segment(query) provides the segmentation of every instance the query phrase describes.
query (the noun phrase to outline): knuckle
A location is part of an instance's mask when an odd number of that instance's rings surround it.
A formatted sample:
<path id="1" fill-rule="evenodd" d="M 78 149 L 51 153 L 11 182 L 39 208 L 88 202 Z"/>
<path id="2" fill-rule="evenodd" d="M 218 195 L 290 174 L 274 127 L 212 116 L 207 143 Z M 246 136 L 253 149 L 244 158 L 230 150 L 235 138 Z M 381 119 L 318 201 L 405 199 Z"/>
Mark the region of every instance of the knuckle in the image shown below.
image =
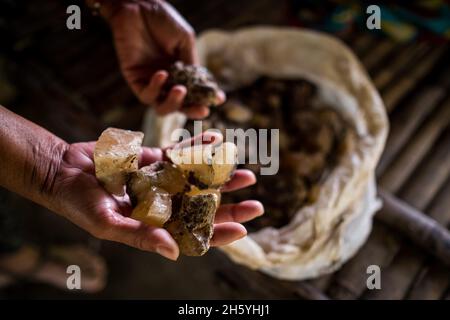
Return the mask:
<path id="1" fill-rule="evenodd" d="M 98 221 L 97 221 L 93 235 L 98 238 L 104 240 L 113 240 L 114 238 L 115 231 L 119 225 L 117 218 L 111 215 L 108 215 L 102 219 Z"/>
<path id="2" fill-rule="evenodd" d="M 188 25 L 184 27 L 182 33 L 182 38 L 184 41 L 185 45 L 187 44 L 189 47 L 193 45 L 195 43 L 196 39 L 196 33 L 194 29 L 190 26 Z"/>
<path id="3" fill-rule="evenodd" d="M 187 30 L 186 34 L 187 40 L 190 45 L 193 45 L 195 43 L 196 39 L 196 35 L 195 31 L 191 28 Z"/>
<path id="4" fill-rule="evenodd" d="M 132 241 L 132 246 L 140 250 L 149 250 L 148 246 L 146 244 L 145 238 L 137 235 Z"/>
<path id="5" fill-rule="evenodd" d="M 187 28 L 187 34 L 189 38 L 194 39 L 195 39 L 196 35 L 196 34 L 195 30 L 191 27 Z"/>

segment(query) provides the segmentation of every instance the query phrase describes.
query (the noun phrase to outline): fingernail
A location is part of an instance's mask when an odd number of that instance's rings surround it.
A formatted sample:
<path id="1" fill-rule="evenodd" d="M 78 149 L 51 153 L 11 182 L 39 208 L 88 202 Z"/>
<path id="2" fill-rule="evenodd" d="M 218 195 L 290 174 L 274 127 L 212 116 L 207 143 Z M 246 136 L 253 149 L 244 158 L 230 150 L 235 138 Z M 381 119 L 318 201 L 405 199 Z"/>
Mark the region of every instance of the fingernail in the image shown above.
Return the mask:
<path id="1" fill-rule="evenodd" d="M 171 248 L 164 246 L 157 246 L 156 248 L 156 252 L 161 255 L 168 259 L 173 260 L 171 261 L 176 261 L 178 257 L 177 253 Z"/>
<path id="2" fill-rule="evenodd" d="M 225 92 L 221 91 L 220 90 L 217 94 L 215 104 L 221 104 L 226 101 L 226 96 Z"/>
<path id="3" fill-rule="evenodd" d="M 259 213 L 260 216 L 264 214 L 265 210 L 265 209 L 263 205 L 260 201 L 256 201 L 255 199 L 255 205 L 258 207 Z"/>
<path id="4" fill-rule="evenodd" d="M 175 85 L 172 89 L 173 91 L 177 91 L 178 94 L 183 95 L 183 99 L 187 91 L 186 87 L 182 85 Z"/>

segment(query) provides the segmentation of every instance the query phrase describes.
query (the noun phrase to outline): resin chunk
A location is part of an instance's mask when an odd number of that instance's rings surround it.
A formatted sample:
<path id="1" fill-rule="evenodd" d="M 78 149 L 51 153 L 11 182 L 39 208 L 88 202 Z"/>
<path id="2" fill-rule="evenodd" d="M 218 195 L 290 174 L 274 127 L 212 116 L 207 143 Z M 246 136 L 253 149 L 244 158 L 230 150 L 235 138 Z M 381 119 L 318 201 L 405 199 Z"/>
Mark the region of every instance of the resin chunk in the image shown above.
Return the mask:
<path id="1" fill-rule="evenodd" d="M 110 193 L 123 196 L 125 183 L 133 208 L 131 218 L 141 221 L 152 226 L 165 228 L 173 237 L 179 246 L 181 254 L 196 256 L 203 255 L 209 248 L 214 229 L 214 222 L 215 214 L 220 204 L 221 194 L 218 188 L 229 180 L 235 169 L 237 161 L 237 147 L 231 143 L 225 143 L 218 145 L 203 145 L 180 149 L 174 149 L 167 152 L 174 163 L 166 161 L 158 161 L 150 165 L 138 169 L 138 156 L 140 152 L 144 133 L 112 128 L 108 128 L 101 135 L 95 146 L 94 157 L 96 175 L 99 180 Z"/>
<path id="2" fill-rule="evenodd" d="M 142 167 L 137 171 L 132 173 L 127 184 L 127 190 L 133 203 L 135 203 L 141 199 L 152 186 L 164 189 L 166 191 L 171 195 L 184 192 L 185 191 L 189 191 L 189 187 L 186 179 L 181 171 L 177 169 L 175 165 L 165 161 L 158 161 L 148 166 Z"/>
<path id="3" fill-rule="evenodd" d="M 237 162 L 237 146 L 232 143 L 226 142 L 216 147 L 211 145 L 196 145 L 191 147 L 168 150 L 167 154 L 170 159 L 178 168 L 182 170 L 190 183 L 195 185 L 202 189 L 211 188 L 219 188 L 230 179 L 235 170 Z"/>
<path id="4" fill-rule="evenodd" d="M 126 182 L 128 173 L 138 170 L 138 159 L 144 134 L 141 132 L 137 132 L 113 128 L 107 128 L 100 136 L 96 144 L 94 152 L 94 159 L 96 176 L 103 185 L 107 191 L 115 195 L 124 196 L 124 186 Z"/>
<path id="5" fill-rule="evenodd" d="M 199 105 L 217 105 L 219 101 L 218 95 L 220 90 L 211 73 L 204 67 L 193 65 L 186 65 L 179 61 L 174 63 L 169 70 L 169 76 L 159 98 L 160 101 L 164 100 L 167 96 L 171 88 L 176 85 L 184 85 L 187 89 L 187 94 L 184 100 L 184 106 Z"/>
<path id="6" fill-rule="evenodd" d="M 135 219 L 156 227 L 162 227 L 166 221 L 170 218 L 172 211 L 172 203 L 170 194 L 166 191 L 160 188 L 156 187 L 150 187 L 145 194 L 141 196 L 137 205 L 133 210 L 131 217 Z"/>
<path id="7" fill-rule="evenodd" d="M 173 213 L 170 219 L 164 226 L 177 242 L 181 253 L 190 256 L 200 256 L 204 254 L 208 251 L 213 233 L 213 225 L 215 214 L 220 202 L 220 191 L 213 189 L 200 190 L 195 188 L 189 192 L 184 194 L 176 199 L 173 204 Z"/>

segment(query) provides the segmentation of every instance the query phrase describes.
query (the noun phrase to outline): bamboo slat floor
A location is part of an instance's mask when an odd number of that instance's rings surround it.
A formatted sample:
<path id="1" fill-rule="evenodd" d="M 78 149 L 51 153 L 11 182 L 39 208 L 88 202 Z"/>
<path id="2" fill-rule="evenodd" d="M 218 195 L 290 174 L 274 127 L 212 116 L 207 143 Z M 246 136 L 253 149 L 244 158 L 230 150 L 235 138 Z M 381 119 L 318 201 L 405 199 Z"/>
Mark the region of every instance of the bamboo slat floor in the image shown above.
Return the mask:
<path id="1" fill-rule="evenodd" d="M 176 292 L 164 292 L 163 297 L 183 296 L 188 297 L 339 299 L 450 299 L 449 243 L 450 203 L 450 102 L 449 45 L 424 42 L 399 43 L 365 31 L 355 31 L 342 37 L 361 60 L 382 95 L 390 118 L 391 128 L 385 151 L 377 169 L 378 182 L 387 205 L 376 216 L 372 233 L 363 248 L 337 272 L 317 279 L 305 281 L 280 281 L 230 262 L 223 254 L 215 253 L 205 258 L 211 269 L 196 277 L 206 294 L 195 295 L 180 286 Z M 13 110 L 48 128 L 68 141 L 94 140 L 106 125 L 139 129 L 145 108 L 138 103 L 126 85 L 120 73 L 108 29 L 99 19 L 93 17 L 83 8 L 83 29 L 77 32 L 68 32 L 65 26 L 65 1 L 45 3 L 31 2 L 23 7 L 10 9 L 12 14 L 23 13 L 5 18 L 9 26 L 7 30 L 0 27 L 0 34 L 6 43 L 0 50 L 0 60 L 6 61 L 7 69 L 19 92 L 25 92 L 12 106 Z M 177 0 L 172 2 L 199 32 L 212 28 L 232 29 L 257 24 L 286 25 L 286 7 L 283 2 L 275 7 L 270 0 L 252 1 L 197 1 L 194 7 L 191 2 Z M 115 263 L 110 272 L 114 275 L 121 274 L 121 257 L 128 255 L 130 267 L 139 275 L 128 287 L 113 277 L 111 285 L 101 297 L 124 296 L 122 290 L 128 289 L 134 292 L 134 297 L 148 297 L 144 291 L 150 289 L 144 286 L 145 269 L 139 269 L 142 261 L 151 261 L 139 253 L 124 253 L 123 249 L 107 246 L 105 251 Z M 374 291 L 366 289 L 366 267 L 372 264 L 380 265 L 382 272 L 382 289 Z M 185 279 L 176 278 L 177 268 L 152 259 L 175 279 L 172 283 L 191 284 Z M 205 267 L 199 261 L 188 260 L 177 267 L 187 269 Z M 134 289 L 138 282 L 142 285 L 142 291 Z M 29 292 L 25 285 L 18 293 Z M 147 286 L 159 286 L 153 282 Z"/>
<path id="2" fill-rule="evenodd" d="M 308 290 L 296 290 L 299 295 L 307 299 L 325 299 L 329 298 L 344 299 L 398 299 L 418 297 L 431 298 L 443 298 L 448 288 L 448 250 L 450 234 L 447 230 L 450 213 L 447 204 L 450 196 L 444 182 L 449 178 L 450 162 L 450 141 L 448 137 L 450 118 L 450 106 L 448 102 L 448 62 L 445 58 L 449 48 L 444 45 L 435 47 L 422 43 L 398 45 L 393 45 L 388 41 L 381 42 L 383 47 L 376 55 L 366 48 L 377 41 L 370 42 L 365 34 L 364 46 L 360 44 L 362 60 L 369 64 L 368 69 L 386 102 L 392 125 L 391 134 L 378 172 L 380 186 L 384 188 L 383 198 L 399 203 L 393 192 L 414 207 L 414 212 L 401 210 L 395 206 L 380 211 L 377 215 L 374 229 L 366 245 L 339 271 L 334 274 L 310 281 L 296 283 L 297 289 L 308 283 Z M 382 270 L 382 283 L 386 284 L 382 290 L 370 291 L 366 289 L 366 267 L 371 264 L 378 264 Z M 431 258 L 438 246 L 445 251 L 439 263 Z M 436 274 L 429 272 L 426 262 L 434 261 L 432 267 Z M 250 274 L 240 290 L 255 279 Z M 424 292 L 420 292 L 419 287 L 430 287 Z M 383 66 L 385 58 L 393 62 Z M 427 279 L 418 276 L 426 272 Z M 429 213 L 429 217 L 419 209 Z M 437 279 L 447 280 L 439 283 Z M 363 42 L 357 38 L 356 43 Z M 443 193 L 437 200 L 433 199 Z M 426 233 L 416 232 L 420 229 Z"/>

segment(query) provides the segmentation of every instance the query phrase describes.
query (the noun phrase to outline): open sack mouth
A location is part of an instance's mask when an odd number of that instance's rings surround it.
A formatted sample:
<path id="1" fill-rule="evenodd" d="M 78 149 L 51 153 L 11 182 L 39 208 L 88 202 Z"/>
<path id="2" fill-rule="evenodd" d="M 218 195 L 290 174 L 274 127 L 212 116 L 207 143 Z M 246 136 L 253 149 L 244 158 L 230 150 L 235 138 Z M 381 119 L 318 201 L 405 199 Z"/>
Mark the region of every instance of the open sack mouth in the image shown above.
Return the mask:
<path id="1" fill-rule="evenodd" d="M 248 231 L 256 231 L 264 227 L 279 228 L 286 225 L 302 207 L 315 201 L 321 185 L 339 161 L 343 153 L 350 153 L 356 136 L 354 128 L 331 106 L 321 101 L 317 94 L 317 86 L 305 80 L 289 80 L 261 77 L 252 84 L 239 89 L 227 92 L 228 101 L 218 108 L 213 108 L 208 119 L 203 121 L 203 130 L 219 129 L 225 137 L 227 129 L 243 129 L 244 133 L 249 129 L 279 129 L 279 171 L 273 175 L 260 175 L 261 163 L 252 163 L 251 159 L 256 159 L 258 141 L 249 140 L 239 151 L 245 161 L 239 167 L 252 170 L 258 177 L 257 185 L 224 196 L 222 201 L 232 203 L 252 199 L 260 200 L 265 208 L 265 215 L 247 223 Z M 194 121 L 188 121 L 185 126 L 194 135 Z M 269 138 L 268 145 L 272 142 Z"/>

